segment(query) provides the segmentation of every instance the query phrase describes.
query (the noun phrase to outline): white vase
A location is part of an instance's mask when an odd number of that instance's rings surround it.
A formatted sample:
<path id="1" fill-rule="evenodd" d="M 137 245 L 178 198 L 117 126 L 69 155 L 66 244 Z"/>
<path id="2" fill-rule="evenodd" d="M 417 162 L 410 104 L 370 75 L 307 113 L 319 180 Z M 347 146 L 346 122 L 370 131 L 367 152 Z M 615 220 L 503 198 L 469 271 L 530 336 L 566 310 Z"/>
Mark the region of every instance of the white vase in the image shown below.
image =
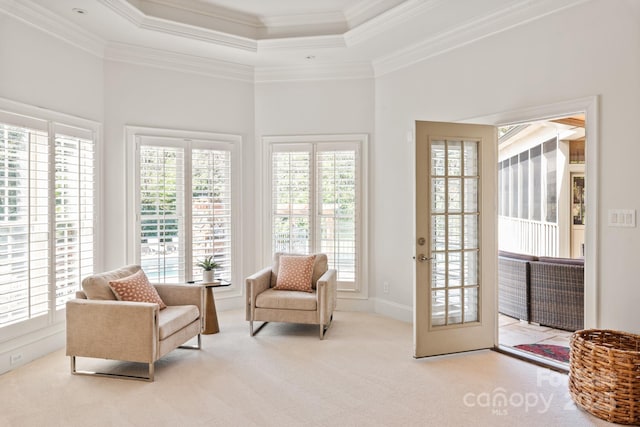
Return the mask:
<path id="1" fill-rule="evenodd" d="M 203 270 L 203 282 L 206 283 L 210 283 L 214 281 L 214 270 Z"/>

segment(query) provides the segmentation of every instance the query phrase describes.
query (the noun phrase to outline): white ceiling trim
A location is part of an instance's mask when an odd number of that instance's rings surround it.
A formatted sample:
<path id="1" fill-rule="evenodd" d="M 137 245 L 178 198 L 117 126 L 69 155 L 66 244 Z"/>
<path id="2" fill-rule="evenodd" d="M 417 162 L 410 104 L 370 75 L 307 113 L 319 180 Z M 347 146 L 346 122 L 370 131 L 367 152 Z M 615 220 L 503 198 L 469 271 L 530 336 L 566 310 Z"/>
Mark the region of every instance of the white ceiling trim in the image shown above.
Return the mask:
<path id="1" fill-rule="evenodd" d="M 0 0 L 0 11 L 33 27 L 87 52 L 98 57 L 103 57 L 106 41 L 90 33 L 73 23 L 28 0 L 14 1 L 16 0 Z"/>
<path id="2" fill-rule="evenodd" d="M 257 18 L 248 14 L 233 11 L 203 2 L 198 2 L 194 0 L 180 0 L 179 2 L 175 0 L 170 1 L 164 0 L 140 0 L 140 5 L 144 7 L 144 3 L 151 4 L 161 5 L 167 8 L 183 10 L 192 13 L 200 15 L 205 15 L 220 20 L 243 25 L 254 28 L 258 28 L 262 26 L 261 21 Z"/>
<path id="3" fill-rule="evenodd" d="M 326 48 L 339 48 L 358 44 L 380 35 L 418 15 L 426 12 L 445 2 L 445 0 L 408 0 L 368 20 L 348 31 L 348 20 L 342 12 L 321 14 L 287 15 L 260 18 L 265 25 L 260 27 L 251 26 L 252 31 L 261 30 L 268 31 L 270 26 L 275 29 L 286 27 L 304 28 L 301 22 L 307 25 L 319 25 L 331 23 L 342 26 L 343 30 L 331 35 L 286 37 L 278 38 L 259 38 L 258 34 L 251 38 L 244 37 L 148 15 L 125 0 L 96 0 L 139 28 L 184 37 L 251 52 L 262 50 L 286 50 L 291 49 L 308 50 Z M 360 6 L 356 9 L 356 15 L 351 12 L 351 20 L 358 16 L 365 17 L 383 0 L 368 2 L 368 7 Z M 168 7 L 176 8 L 175 4 L 156 0 L 147 0 L 147 2 L 156 3 Z M 220 14 L 209 14 L 217 18 L 237 23 L 237 21 Z M 181 9 L 194 12 L 189 6 Z"/>
<path id="4" fill-rule="evenodd" d="M 273 27 L 294 27 L 306 25 L 337 24 L 335 23 L 345 24 L 346 20 L 344 14 L 341 12 L 326 12 L 322 13 L 297 14 L 274 16 L 268 16 L 260 17 L 260 20 L 266 28 Z"/>
<path id="5" fill-rule="evenodd" d="M 446 1 L 444 0 L 409 0 L 385 12 L 347 32 L 344 36 L 347 46 L 353 46 L 367 41 L 386 32 L 395 27 L 433 9 Z"/>
<path id="6" fill-rule="evenodd" d="M 255 69 L 255 83 L 265 83 L 295 81 L 341 80 L 348 79 L 357 79 L 374 78 L 372 65 L 367 62 L 353 62 L 351 63 L 325 64 L 317 64 L 305 66 L 285 67 L 260 67 Z"/>
<path id="7" fill-rule="evenodd" d="M 362 0 L 344 11 L 344 16 L 347 22 L 349 28 L 353 28 L 358 25 L 369 20 L 373 17 L 372 13 L 382 7 L 383 4 L 389 0 Z"/>
<path id="8" fill-rule="evenodd" d="M 278 51 L 301 50 L 308 50 L 312 51 L 318 49 L 326 49 L 343 48 L 347 47 L 343 35 L 330 35 L 326 36 L 295 37 L 287 38 L 258 40 L 258 51 Z"/>
<path id="9" fill-rule="evenodd" d="M 257 52 L 257 47 L 256 40 L 186 24 L 167 20 L 147 15 L 140 10 L 133 6 L 125 0 L 97 0 L 97 1 L 120 15 L 139 28 L 203 41 L 222 46 L 229 47 L 251 52 Z"/>
<path id="10" fill-rule="evenodd" d="M 105 59 L 109 60 L 170 70 L 174 71 L 185 72 L 212 77 L 250 82 L 254 82 L 254 68 L 251 66 L 232 63 L 162 50 L 119 43 L 109 43 L 105 51 Z"/>
<path id="11" fill-rule="evenodd" d="M 586 2 L 591 0 L 539 0 L 535 2 L 524 0 L 515 6 L 495 12 L 480 18 L 469 21 L 448 31 L 404 49 L 391 55 L 373 60 L 373 66 L 376 78 L 377 77 L 396 71 L 422 61 L 472 43 L 493 35 L 557 12 Z"/>

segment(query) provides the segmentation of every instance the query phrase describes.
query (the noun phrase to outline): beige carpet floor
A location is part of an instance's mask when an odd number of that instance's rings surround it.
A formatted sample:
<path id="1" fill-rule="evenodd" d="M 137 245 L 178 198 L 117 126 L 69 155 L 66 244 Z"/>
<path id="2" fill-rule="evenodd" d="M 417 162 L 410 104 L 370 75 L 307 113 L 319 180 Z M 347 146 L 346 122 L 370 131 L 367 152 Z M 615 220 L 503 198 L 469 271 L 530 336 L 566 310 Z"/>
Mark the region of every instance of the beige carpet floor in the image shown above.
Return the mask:
<path id="1" fill-rule="evenodd" d="M 152 383 L 70 375 L 68 359 L 61 350 L 0 376 L 0 425 L 5 426 L 293 426 L 575 426 L 610 425 L 576 408 L 567 394 L 567 376 L 491 351 L 483 351 L 417 360 L 412 357 L 412 328 L 410 324 L 371 314 L 336 311 L 333 325 L 324 341 L 319 341 L 316 326 L 269 324 L 254 338 L 250 337 L 241 310 L 219 313 L 221 333 L 202 337 L 204 349 L 197 351 L 177 349 L 156 363 L 156 381 Z M 120 371 L 141 372 L 143 366 L 80 358 L 78 369 L 112 366 Z"/>

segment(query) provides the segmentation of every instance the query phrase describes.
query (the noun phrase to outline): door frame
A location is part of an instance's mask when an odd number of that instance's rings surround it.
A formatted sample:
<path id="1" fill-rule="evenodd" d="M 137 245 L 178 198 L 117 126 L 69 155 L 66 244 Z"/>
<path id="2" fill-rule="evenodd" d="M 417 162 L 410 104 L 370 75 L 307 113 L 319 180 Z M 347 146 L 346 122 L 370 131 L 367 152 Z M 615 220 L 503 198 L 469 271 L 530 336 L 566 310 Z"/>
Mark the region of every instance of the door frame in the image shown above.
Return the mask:
<path id="1" fill-rule="evenodd" d="M 600 147 L 599 120 L 599 96 L 595 95 L 556 103 L 507 111 L 460 120 L 459 123 L 476 123 L 500 126 L 528 123 L 535 121 L 545 120 L 577 113 L 585 113 L 585 130 L 587 139 L 585 169 L 586 203 L 586 210 L 588 217 L 585 227 L 585 259 L 584 304 L 584 329 L 598 328 L 601 322 L 599 304 L 600 295 L 599 270 L 599 244 L 598 240 L 599 218 L 599 157 Z"/>

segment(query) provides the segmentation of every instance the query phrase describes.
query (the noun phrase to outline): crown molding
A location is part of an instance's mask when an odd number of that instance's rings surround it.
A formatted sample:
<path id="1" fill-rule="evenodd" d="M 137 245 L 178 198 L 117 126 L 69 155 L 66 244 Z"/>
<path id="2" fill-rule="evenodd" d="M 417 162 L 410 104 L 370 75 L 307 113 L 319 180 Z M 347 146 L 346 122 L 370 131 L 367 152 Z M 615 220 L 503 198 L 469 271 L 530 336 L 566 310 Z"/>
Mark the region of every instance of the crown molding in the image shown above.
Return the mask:
<path id="1" fill-rule="evenodd" d="M 343 80 L 348 79 L 365 79 L 374 77 L 373 69 L 370 63 L 366 62 L 353 62 L 349 63 L 335 63 L 317 64 L 301 66 L 279 67 L 257 67 L 255 70 L 255 83 L 261 83 L 286 82 L 295 81 Z"/>
<path id="2" fill-rule="evenodd" d="M 416 17 L 433 9 L 439 5 L 445 3 L 445 0 L 408 0 L 384 12 L 354 28 L 345 33 L 344 36 L 347 46 L 353 46 L 366 41 L 374 37 L 382 35 L 388 31 Z"/>
<path id="3" fill-rule="evenodd" d="M 408 47 L 388 56 L 373 60 L 374 74 L 378 77 L 396 71 L 414 64 L 505 31 L 571 7 L 590 1 L 591 0 L 539 0 L 535 2 L 524 0 L 515 5 L 466 22 L 438 35 Z"/>
<path id="4" fill-rule="evenodd" d="M 144 47 L 130 45 L 119 43 L 109 43 L 105 51 L 105 59 L 108 60 L 152 67 L 175 71 L 184 72 L 218 78 L 248 82 L 254 82 L 254 68 L 251 66 L 238 64 L 217 60 Z"/>
<path id="5" fill-rule="evenodd" d="M 295 27 L 309 25 L 334 24 L 345 24 L 345 17 L 343 13 L 339 12 L 326 12 L 322 13 L 296 14 L 273 16 L 265 16 L 260 18 L 260 20 L 266 28 L 277 27 Z"/>
<path id="6" fill-rule="evenodd" d="M 28 0 L 0 0 L 0 12 L 19 20 L 37 29 L 55 37 L 67 43 L 98 57 L 103 58 L 106 41 L 92 34 L 73 23 Z"/>
<path id="7" fill-rule="evenodd" d="M 231 10 L 217 6 L 208 3 L 195 0 L 139 0 L 140 5 L 150 4 L 160 5 L 172 9 L 181 10 L 200 15 L 204 15 L 216 19 L 255 28 L 260 28 L 262 24 L 261 20 L 252 15 Z"/>
<path id="8" fill-rule="evenodd" d="M 389 0 L 362 0 L 349 8 L 344 11 L 344 15 L 347 22 L 350 28 L 362 23 L 371 18 L 371 11 L 376 10 L 384 3 Z"/>
<path id="9" fill-rule="evenodd" d="M 148 15 L 132 5 L 127 0 L 96 0 L 101 4 L 110 9 L 139 28 L 207 42 L 217 45 L 253 52 L 257 52 L 257 44 L 256 40 L 191 25 L 167 20 Z"/>
<path id="10" fill-rule="evenodd" d="M 325 36 L 293 37 L 287 38 L 258 40 L 258 52 L 267 51 L 301 50 L 331 49 L 347 47 L 343 35 L 329 35 Z"/>

